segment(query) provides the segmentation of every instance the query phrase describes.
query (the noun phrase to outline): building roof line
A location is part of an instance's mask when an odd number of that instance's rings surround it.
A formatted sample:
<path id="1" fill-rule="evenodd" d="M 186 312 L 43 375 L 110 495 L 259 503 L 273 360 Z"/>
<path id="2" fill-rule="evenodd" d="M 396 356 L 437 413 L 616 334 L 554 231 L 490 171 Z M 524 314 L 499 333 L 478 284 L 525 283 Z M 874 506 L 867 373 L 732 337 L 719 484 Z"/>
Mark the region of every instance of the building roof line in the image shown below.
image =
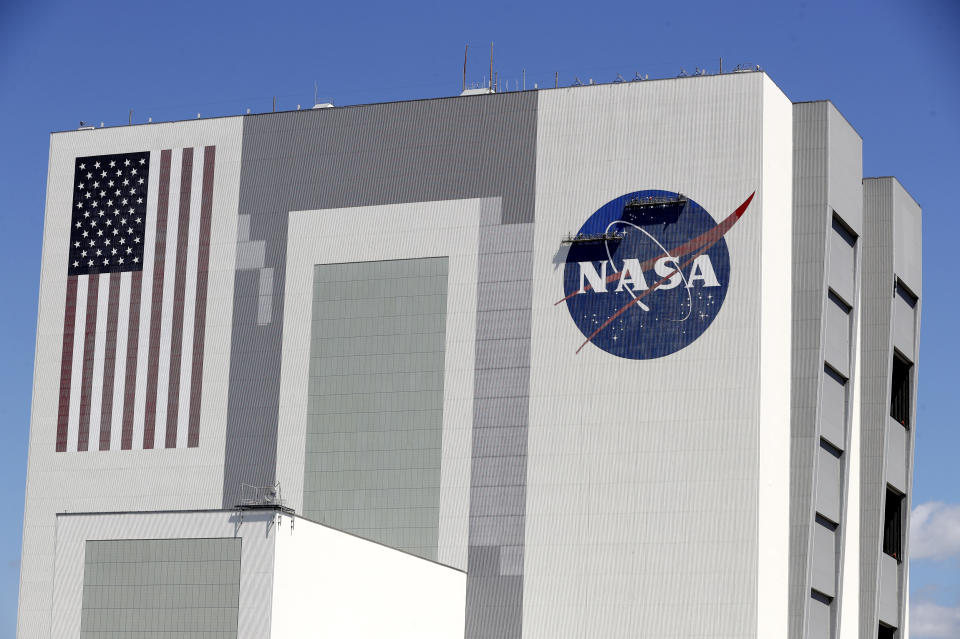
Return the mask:
<path id="1" fill-rule="evenodd" d="M 107 511 L 61 512 L 56 513 L 56 517 L 67 516 L 104 516 L 137 515 L 190 514 L 237 513 L 270 513 L 271 517 L 276 514 L 284 515 L 316 525 L 335 532 L 340 533 L 431 563 L 465 574 L 467 571 L 436 560 L 424 557 L 403 549 L 397 548 L 384 543 L 364 537 L 352 532 L 344 530 L 306 518 L 288 509 L 276 508 L 251 508 L 236 507 L 234 508 L 188 509 L 139 510 L 121 511 Z"/>

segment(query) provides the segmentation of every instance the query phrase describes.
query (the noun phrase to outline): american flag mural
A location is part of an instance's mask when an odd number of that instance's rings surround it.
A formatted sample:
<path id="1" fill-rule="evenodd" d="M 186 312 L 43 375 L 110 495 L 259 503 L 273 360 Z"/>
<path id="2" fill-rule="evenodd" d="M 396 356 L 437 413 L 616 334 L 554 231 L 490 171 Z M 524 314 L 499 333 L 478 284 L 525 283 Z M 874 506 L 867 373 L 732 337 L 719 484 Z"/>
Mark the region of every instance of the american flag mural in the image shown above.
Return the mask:
<path id="1" fill-rule="evenodd" d="M 67 283 L 64 318 L 56 450 L 60 452 L 117 449 L 195 447 L 199 444 L 200 414 L 215 155 L 215 146 L 82 157 L 75 160 Z"/>

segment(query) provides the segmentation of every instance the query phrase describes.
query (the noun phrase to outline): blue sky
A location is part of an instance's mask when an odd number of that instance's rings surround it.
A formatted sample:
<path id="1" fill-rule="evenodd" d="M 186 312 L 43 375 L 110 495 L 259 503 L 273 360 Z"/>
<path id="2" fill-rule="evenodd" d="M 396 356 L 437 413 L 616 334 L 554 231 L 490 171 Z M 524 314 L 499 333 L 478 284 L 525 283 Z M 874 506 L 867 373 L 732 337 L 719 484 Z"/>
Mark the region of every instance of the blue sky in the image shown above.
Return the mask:
<path id="1" fill-rule="evenodd" d="M 914 506 L 924 508 L 914 547 L 911 577 L 914 637 L 960 636 L 960 435 L 955 418 L 955 366 L 960 348 L 954 329 L 959 303 L 952 267 L 960 216 L 949 192 L 960 176 L 960 4 L 951 0 L 807 2 L 664 2 L 647 5 L 639 2 L 546 3 L 520 6 L 495 0 L 482 3 L 381 3 L 51 2 L 0 3 L 0 95 L 2 224 L 7 243 L 0 252 L 6 297 L 0 336 L 4 364 L 0 367 L 0 481 L 5 488 L 11 521 L 0 529 L 0 636 L 12 635 L 15 622 L 49 131 L 75 128 L 81 120 L 109 125 L 126 124 L 130 108 L 136 122 L 189 118 L 270 110 L 274 95 L 280 110 L 311 104 L 316 81 L 320 98 L 340 105 L 450 95 L 459 92 L 464 44 L 472 45 L 468 80 L 484 81 L 490 40 L 495 42 L 495 66 L 504 82 L 547 85 L 558 71 L 561 84 L 646 74 L 655 79 L 702 67 L 714 72 L 722 55 L 725 67 L 760 64 L 794 102 L 830 98 L 863 137 L 865 175 L 896 175 L 924 209 L 924 289 Z"/>

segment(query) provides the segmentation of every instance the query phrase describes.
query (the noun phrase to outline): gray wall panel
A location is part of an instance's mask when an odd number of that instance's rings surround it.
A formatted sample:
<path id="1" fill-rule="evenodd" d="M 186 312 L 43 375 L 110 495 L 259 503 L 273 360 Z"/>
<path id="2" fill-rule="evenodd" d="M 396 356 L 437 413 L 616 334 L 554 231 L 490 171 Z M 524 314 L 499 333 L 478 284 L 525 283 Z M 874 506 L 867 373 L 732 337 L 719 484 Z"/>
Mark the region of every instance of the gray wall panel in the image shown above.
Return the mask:
<path id="1" fill-rule="evenodd" d="M 908 564 L 900 564 L 881 552 L 885 493 L 887 482 L 901 483 L 906 494 L 902 507 L 907 514 L 911 507 L 912 456 L 916 419 L 916 383 L 913 384 L 909 431 L 889 418 L 892 359 L 897 330 L 894 326 L 895 309 L 900 300 L 892 291 L 895 278 L 900 278 L 916 295 L 921 295 L 920 248 L 920 209 L 895 178 L 870 178 L 863 181 L 865 219 L 863 289 L 864 321 L 862 357 L 865 374 L 861 404 L 862 437 L 861 446 L 861 514 L 860 637 L 864 639 L 875 635 L 878 619 L 897 627 L 903 617 Z M 909 528 L 904 531 L 904 553 L 909 554 Z M 917 327 L 920 319 L 920 301 L 915 310 Z M 918 365 L 914 361 L 913 380 L 918 378 Z M 913 349 L 915 353 L 918 336 L 915 329 Z"/>
<path id="2" fill-rule="evenodd" d="M 894 627 L 899 627 L 901 611 L 900 600 L 900 566 L 895 559 L 884 554 L 880 559 L 880 567 L 879 592 L 877 616 L 878 620 Z M 873 630 L 871 634 L 875 635 L 875 629 L 862 628 L 861 636 L 866 635 L 868 630 Z"/>
<path id="3" fill-rule="evenodd" d="M 805 639 L 823 639 L 831 636 L 831 606 L 820 598 L 808 597 L 807 604 L 807 623 Z"/>
<path id="4" fill-rule="evenodd" d="M 830 584 L 839 583 L 842 555 L 844 494 L 847 486 L 845 466 L 820 448 L 821 436 L 843 451 L 851 434 L 848 390 L 823 367 L 826 361 L 845 378 L 853 378 L 852 355 L 857 339 L 851 326 L 860 311 L 857 302 L 859 285 L 857 248 L 839 234 L 833 215 L 839 216 L 856 237 L 863 228 L 862 199 L 862 140 L 830 102 L 794 104 L 794 327 L 791 466 L 790 637 L 830 636 L 835 631 L 836 619 L 825 626 L 825 634 L 820 634 L 825 609 L 835 616 L 842 605 L 842 598 L 832 585 L 829 595 L 837 597 L 830 606 L 810 599 L 810 589 L 819 558 L 814 552 L 815 509 L 841 525 L 834 533 L 836 554 L 831 560 Z M 840 306 L 829 296 L 831 288 L 847 304 Z M 826 584 L 825 564 L 820 563 L 820 579 Z"/>
<path id="5" fill-rule="evenodd" d="M 305 517 L 435 561 L 438 555 L 441 449 L 448 258 L 447 257 L 316 265 L 314 269 L 313 318 L 304 476 L 303 513 Z M 372 341 L 388 346 L 389 357 L 361 352 Z"/>
<path id="6" fill-rule="evenodd" d="M 891 181 L 891 189 L 893 212 L 893 235 L 892 239 L 895 274 L 919 297 L 922 293 L 922 274 L 921 249 L 922 243 L 921 210 L 918 204 L 895 178 L 885 178 Z"/>
<path id="7" fill-rule="evenodd" d="M 532 298 L 533 224 L 507 226 L 495 225 L 481 226 L 478 279 L 477 330 L 469 536 L 466 628 L 465 637 L 520 638 L 522 629 L 523 581 L 523 551 L 526 507 L 527 433 L 529 405 L 531 303 Z M 496 292 L 510 286 L 514 294 L 507 296 Z"/>
<path id="8" fill-rule="evenodd" d="M 790 558 L 789 620 L 791 637 L 798 639 L 804 636 L 805 615 L 810 597 L 809 565 L 814 505 L 814 473 L 817 450 L 818 393 L 823 367 L 823 333 L 827 247 L 826 230 L 829 212 L 827 194 L 829 130 L 827 120 L 827 102 L 794 104 L 793 275 L 794 332 L 792 339 L 791 453 Z"/>
<path id="9" fill-rule="evenodd" d="M 888 417 L 886 421 L 886 428 L 887 432 L 885 450 L 886 463 L 885 476 L 886 482 L 905 495 L 908 491 L 907 464 L 907 456 L 910 436 L 910 431 L 892 418 Z"/>
<path id="10" fill-rule="evenodd" d="M 855 249 L 834 226 L 828 234 L 830 246 L 828 283 L 839 296 L 849 305 L 853 305 L 856 286 L 856 260 Z"/>
<path id="11" fill-rule="evenodd" d="M 830 106 L 826 110 L 830 133 L 828 185 L 829 191 L 829 205 L 857 235 L 861 235 L 864 227 L 862 201 L 862 140 L 858 133 L 835 107 L 832 103 L 826 103 Z"/>
<path id="12" fill-rule="evenodd" d="M 825 307 L 824 330 L 825 334 L 824 359 L 836 370 L 846 377 L 850 377 L 850 359 L 851 317 L 847 310 L 830 298 Z"/>
<path id="13" fill-rule="evenodd" d="M 821 398 L 821 409 L 820 416 L 821 424 L 820 435 L 840 450 L 844 450 L 846 446 L 846 427 L 848 411 L 848 391 L 847 384 L 838 376 L 829 372 L 825 371 L 822 375 Z"/>
<path id="14" fill-rule="evenodd" d="M 862 345 L 861 451 L 860 634 L 861 639 L 875 637 L 877 627 L 881 552 L 881 536 L 885 485 L 883 468 L 886 419 L 889 412 L 889 391 L 891 362 L 890 333 L 891 311 L 891 289 L 893 281 L 892 230 L 892 183 L 888 180 L 868 180 L 864 181 L 865 236 L 863 250 L 863 325 Z"/>
<path id="15" fill-rule="evenodd" d="M 237 637 L 240 585 L 241 538 L 217 539 L 109 540 L 86 541 L 80 639 L 112 639 L 123 636 L 148 636 L 152 639 L 177 639 L 206 636 L 227 639 Z"/>
<path id="16" fill-rule="evenodd" d="M 901 295 L 895 295 L 893 299 L 893 343 L 898 350 L 911 361 L 916 361 L 915 345 L 916 341 L 916 317 L 915 313 L 916 307 L 911 307 Z"/>
<path id="17" fill-rule="evenodd" d="M 503 224 L 531 221 L 533 214 L 537 93 L 531 92 L 305 111 L 246 117 L 243 121 L 243 141 L 239 207 L 241 216 L 248 216 L 248 241 L 263 243 L 264 262 L 261 270 L 242 270 L 249 260 L 245 248 L 238 258 L 231 357 L 223 505 L 231 508 L 239 499 L 239 484 L 271 485 L 275 480 L 280 342 L 282 338 L 288 213 L 292 211 L 482 197 L 501 197 Z M 267 276 L 270 268 L 269 296 L 260 294 L 260 278 Z"/>
<path id="18" fill-rule="evenodd" d="M 836 582 L 837 568 L 836 564 L 837 552 L 837 532 L 817 523 L 813 527 L 813 549 L 811 587 L 831 597 L 836 597 Z"/>
<path id="19" fill-rule="evenodd" d="M 843 479 L 842 470 L 842 462 L 830 452 L 821 446 L 819 455 L 817 473 L 817 495 L 816 506 L 817 512 L 837 524 L 841 521 L 841 492 Z"/>

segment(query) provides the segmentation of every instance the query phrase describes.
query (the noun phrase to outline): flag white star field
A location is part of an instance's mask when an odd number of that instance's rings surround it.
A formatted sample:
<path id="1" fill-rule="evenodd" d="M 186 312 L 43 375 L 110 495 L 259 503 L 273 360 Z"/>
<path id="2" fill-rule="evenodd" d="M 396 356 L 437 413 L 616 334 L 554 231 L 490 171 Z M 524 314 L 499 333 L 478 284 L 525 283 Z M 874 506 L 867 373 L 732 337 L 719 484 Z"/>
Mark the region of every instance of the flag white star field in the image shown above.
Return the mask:
<path id="1" fill-rule="evenodd" d="M 75 164 L 63 336 L 56 450 L 62 452 L 77 451 L 196 447 L 199 443 L 200 416 L 215 147 L 125 153 L 77 158 Z"/>

